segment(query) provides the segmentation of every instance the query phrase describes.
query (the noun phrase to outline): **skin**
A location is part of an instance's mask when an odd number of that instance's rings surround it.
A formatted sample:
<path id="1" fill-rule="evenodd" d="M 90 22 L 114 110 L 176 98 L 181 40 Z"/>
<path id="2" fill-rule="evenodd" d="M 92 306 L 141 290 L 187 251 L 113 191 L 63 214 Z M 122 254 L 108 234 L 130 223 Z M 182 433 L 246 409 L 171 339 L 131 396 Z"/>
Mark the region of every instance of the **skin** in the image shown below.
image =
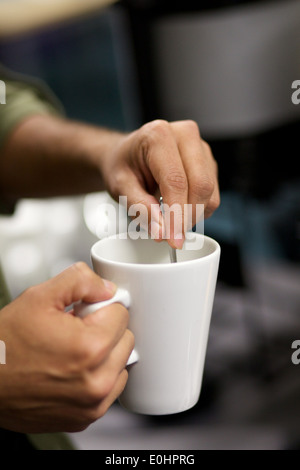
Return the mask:
<path id="1" fill-rule="evenodd" d="M 116 288 L 98 277 L 84 264 L 80 262 L 47 282 L 29 289 L 0 311 L 0 324 L 1 340 L 6 343 L 7 364 L 0 367 L 0 427 L 22 432 L 80 431 L 102 416 L 124 389 L 128 375 L 125 365 L 134 346 L 133 334 L 128 330 L 128 311 L 118 303 L 105 308 L 82 320 L 65 311 L 66 307 L 79 300 L 93 302 L 110 299 Z M 207 143 L 201 139 L 198 127 L 194 121 L 167 122 L 159 120 L 146 124 L 134 132 L 126 134 L 86 125 L 51 116 L 31 116 L 22 122 L 12 133 L 1 150 L 0 167 L 0 193 L 13 202 L 22 197 L 45 197 L 80 194 L 106 189 L 117 201 L 119 196 L 127 195 L 129 205 L 141 203 L 145 205 L 149 213 L 158 202 L 157 197 L 161 194 L 166 204 L 193 205 L 192 224 L 196 223 L 196 204 L 203 204 L 205 217 L 209 217 L 216 209 L 220 202 L 216 163 Z M 184 227 L 170 226 L 169 245 L 181 249 L 184 239 Z M 159 240 L 163 235 L 163 221 L 157 209 L 148 228 L 157 232 Z"/>
<path id="2" fill-rule="evenodd" d="M 154 121 L 129 134 L 124 134 L 68 121 L 50 116 L 32 116 L 20 125 L 11 136 L 3 150 L 0 161 L 0 186 L 2 193 L 14 200 L 20 197 L 43 197 L 86 193 L 106 189 L 117 201 L 119 196 L 126 195 L 128 199 L 128 206 L 135 204 L 143 204 L 151 214 L 151 205 L 158 205 L 157 193 L 162 195 L 167 205 L 179 204 L 183 212 L 184 204 L 193 204 L 193 226 L 196 222 L 196 204 L 204 204 L 204 216 L 209 218 L 219 205 L 220 200 L 217 171 L 217 166 L 208 144 L 201 138 L 197 124 L 192 121 L 181 121 L 170 123 L 160 120 Z M 171 226 L 169 244 L 175 248 L 181 248 L 184 240 L 183 226 L 178 228 L 179 235 Z M 156 222 L 162 229 L 162 221 L 157 209 Z"/>

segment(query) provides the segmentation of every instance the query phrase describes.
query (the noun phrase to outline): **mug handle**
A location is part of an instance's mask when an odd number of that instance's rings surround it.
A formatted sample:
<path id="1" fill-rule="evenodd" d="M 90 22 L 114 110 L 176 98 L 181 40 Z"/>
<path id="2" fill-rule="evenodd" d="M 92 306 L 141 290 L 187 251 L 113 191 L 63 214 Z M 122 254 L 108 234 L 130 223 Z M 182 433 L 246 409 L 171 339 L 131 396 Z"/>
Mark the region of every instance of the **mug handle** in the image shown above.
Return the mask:
<path id="1" fill-rule="evenodd" d="M 88 315 L 91 314 L 100 309 L 115 303 L 121 303 L 127 310 L 130 306 L 131 300 L 130 295 L 128 291 L 122 288 L 118 288 L 114 296 L 110 299 L 105 301 L 94 303 L 86 303 L 81 301 L 74 304 L 74 315 L 80 318 L 84 318 Z M 139 358 L 138 354 L 134 348 L 127 362 L 127 366 L 131 365 L 138 362 Z"/>

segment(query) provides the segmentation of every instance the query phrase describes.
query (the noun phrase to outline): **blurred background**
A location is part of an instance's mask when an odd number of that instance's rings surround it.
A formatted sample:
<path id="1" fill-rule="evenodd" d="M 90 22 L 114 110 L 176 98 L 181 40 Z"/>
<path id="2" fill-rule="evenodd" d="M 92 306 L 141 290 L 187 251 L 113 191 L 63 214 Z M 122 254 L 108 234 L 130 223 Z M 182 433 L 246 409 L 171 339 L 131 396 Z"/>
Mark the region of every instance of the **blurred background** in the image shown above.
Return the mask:
<path id="1" fill-rule="evenodd" d="M 292 364 L 292 342 L 300 338 L 300 172 L 298 162 L 300 126 L 300 107 L 292 103 L 292 82 L 300 78 L 300 0 L 235 1 L 231 0 L 169 2 L 161 0 L 126 0 L 101 8 L 96 5 L 92 12 L 39 28 L 12 34 L 0 34 L 0 62 L 16 71 L 42 78 L 56 93 L 70 118 L 127 131 L 155 118 L 172 120 L 190 118 L 198 122 L 202 135 L 210 144 L 219 165 L 222 205 L 205 226 L 205 232 L 220 242 L 222 249 L 221 263 L 211 326 L 202 391 L 198 404 L 188 412 L 167 417 L 148 417 L 129 414 L 115 403 L 105 417 L 83 432 L 71 436 L 79 449 L 300 449 L 300 366 Z M 10 291 L 13 298 L 29 286 L 46 280 L 76 261 L 82 260 L 90 264 L 90 247 L 97 238 L 91 221 L 100 203 L 107 200 L 105 192 L 83 197 L 20 201 L 12 217 L 0 216 L 0 254 Z"/>

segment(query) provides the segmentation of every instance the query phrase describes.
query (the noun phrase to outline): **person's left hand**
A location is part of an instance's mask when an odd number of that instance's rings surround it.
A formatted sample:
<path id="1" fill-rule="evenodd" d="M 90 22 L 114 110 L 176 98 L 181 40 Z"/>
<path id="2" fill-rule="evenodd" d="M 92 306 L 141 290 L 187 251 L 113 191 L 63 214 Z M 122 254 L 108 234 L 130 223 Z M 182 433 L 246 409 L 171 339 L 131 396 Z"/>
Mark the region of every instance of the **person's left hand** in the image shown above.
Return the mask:
<path id="1" fill-rule="evenodd" d="M 192 204 L 192 227 L 196 224 L 200 212 L 196 213 L 196 205 L 200 204 L 204 206 L 204 215 L 206 219 L 216 210 L 220 203 L 217 165 L 208 144 L 201 138 L 197 124 L 191 120 L 172 122 L 161 120 L 156 120 L 145 125 L 117 141 L 116 145 L 109 158 L 103 159 L 101 163 L 101 171 L 108 190 L 117 201 L 120 196 L 127 196 L 128 207 L 135 204 L 143 204 L 148 210 L 148 227 L 152 234 L 156 232 L 158 239 L 162 238 L 162 222 L 156 197 L 158 190 L 169 207 L 175 204 L 179 204 L 184 215 L 184 204 Z M 184 225 L 183 221 L 179 227 L 168 227 L 170 235 L 169 244 L 175 248 L 181 248 L 184 240 Z M 150 218 L 152 214 L 152 226 L 149 228 Z M 153 221 L 157 227 L 153 228 Z"/>

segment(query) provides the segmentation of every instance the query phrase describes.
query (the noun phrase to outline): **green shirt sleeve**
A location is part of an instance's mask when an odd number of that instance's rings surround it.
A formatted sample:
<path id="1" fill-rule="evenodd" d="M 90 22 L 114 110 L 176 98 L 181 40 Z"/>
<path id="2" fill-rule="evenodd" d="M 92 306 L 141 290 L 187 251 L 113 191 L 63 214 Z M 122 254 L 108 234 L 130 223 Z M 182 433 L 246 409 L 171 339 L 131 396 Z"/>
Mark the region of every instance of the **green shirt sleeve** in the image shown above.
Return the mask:
<path id="1" fill-rule="evenodd" d="M 0 64 L 0 80 L 5 84 L 5 104 L 0 104 L 0 150 L 9 135 L 20 122 L 31 115 L 38 114 L 52 114 L 60 115 L 64 114 L 62 105 L 45 83 L 40 80 L 15 73 L 7 69 Z"/>
<path id="2" fill-rule="evenodd" d="M 46 84 L 41 80 L 10 71 L 0 64 L 0 76 L 1 84 L 0 117 L 0 159 L 1 157 L 1 149 L 11 133 L 23 120 L 32 115 L 65 115 L 64 110 L 60 102 Z M 9 214 L 13 211 L 12 207 L 4 201 L 0 193 L 0 214 L 3 213 Z"/>
<path id="3" fill-rule="evenodd" d="M 6 104 L 0 106 L 0 149 L 11 132 L 20 122 L 30 115 L 39 114 L 58 114 L 58 110 L 43 96 L 39 90 L 20 82 L 6 81 Z"/>

